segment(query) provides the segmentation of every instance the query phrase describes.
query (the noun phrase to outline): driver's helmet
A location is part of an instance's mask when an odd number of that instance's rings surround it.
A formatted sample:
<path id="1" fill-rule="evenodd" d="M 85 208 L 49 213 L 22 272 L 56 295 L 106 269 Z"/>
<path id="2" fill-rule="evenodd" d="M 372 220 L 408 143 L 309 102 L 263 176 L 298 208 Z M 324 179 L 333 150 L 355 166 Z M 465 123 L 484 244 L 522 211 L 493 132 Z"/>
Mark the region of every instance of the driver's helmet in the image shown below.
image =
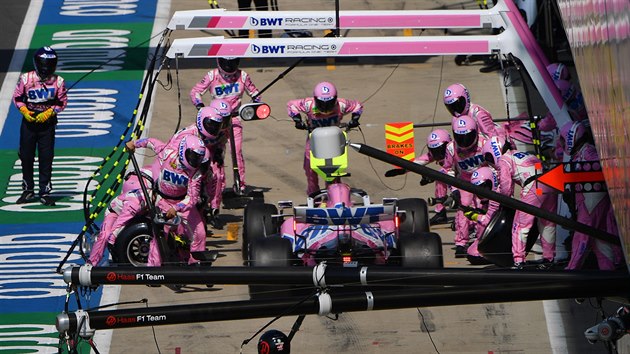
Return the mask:
<path id="1" fill-rule="evenodd" d="M 58 60 L 57 53 L 50 47 L 46 46 L 40 48 L 34 53 L 33 60 L 34 67 L 37 74 L 43 82 L 47 80 L 55 73 Z"/>
<path id="2" fill-rule="evenodd" d="M 440 161 L 444 159 L 446 154 L 446 148 L 448 144 L 452 139 L 450 135 L 446 130 L 442 129 L 436 129 L 431 131 L 427 138 L 427 147 L 430 153 L 432 158 L 437 161 Z"/>
<path id="3" fill-rule="evenodd" d="M 180 142 L 178 150 L 178 158 L 180 163 L 187 169 L 192 171 L 198 169 L 201 165 L 209 160 L 209 153 L 202 140 L 194 135 L 186 135 Z"/>
<path id="4" fill-rule="evenodd" d="M 570 73 L 569 71 L 565 65 L 561 63 L 551 63 L 553 64 L 549 64 L 546 68 L 550 76 L 552 77 L 553 81 L 564 80 L 569 80 L 570 78 Z"/>
<path id="5" fill-rule="evenodd" d="M 466 115 L 462 115 L 452 120 L 452 128 L 454 141 L 458 148 L 463 149 L 468 149 L 476 145 L 478 140 L 478 136 L 477 125 L 474 119 Z"/>
<path id="6" fill-rule="evenodd" d="M 260 337 L 257 348 L 259 354 L 289 353 L 290 353 L 290 343 L 289 339 L 283 332 L 276 330 L 268 330 Z"/>
<path id="7" fill-rule="evenodd" d="M 485 161 L 494 166 L 498 161 L 500 157 L 505 151 L 504 149 L 505 145 L 505 138 L 497 136 L 493 136 L 485 142 L 482 148 L 482 155 Z"/>
<path id="8" fill-rule="evenodd" d="M 124 181 L 122 185 L 122 194 L 125 194 L 133 190 L 141 189 L 141 187 L 136 171 L 131 171 L 124 177 Z M 139 170 L 144 179 L 144 184 L 148 191 L 152 191 L 154 181 L 152 175 L 152 171 L 146 168 Z"/>
<path id="9" fill-rule="evenodd" d="M 583 123 L 579 121 L 573 122 L 567 122 L 560 130 L 559 138 L 560 139 L 560 146 L 564 151 L 566 153 L 570 155 L 579 149 L 588 139 L 588 131 L 586 127 Z"/>
<path id="10" fill-rule="evenodd" d="M 239 68 L 240 58 L 234 57 L 218 57 L 217 60 L 217 65 L 219 72 L 224 79 L 231 81 L 235 79 Z"/>
<path id="11" fill-rule="evenodd" d="M 488 189 L 489 190 L 495 190 L 498 186 L 498 178 L 496 172 L 491 167 L 483 166 L 485 167 L 480 167 L 474 171 L 471 177 L 471 183 L 477 186 L 480 186 Z"/>
<path id="12" fill-rule="evenodd" d="M 203 140 L 211 139 L 212 140 L 217 138 L 222 127 L 224 118 L 211 106 L 207 106 L 200 109 L 197 114 L 196 125 L 199 132 Z"/>
<path id="13" fill-rule="evenodd" d="M 445 91 L 444 90 L 443 101 L 447 109 L 453 116 L 457 117 L 468 114 L 470 107 L 470 97 L 469 92 L 463 84 L 457 83 L 447 87 Z"/>
<path id="14" fill-rule="evenodd" d="M 335 109 L 337 102 L 337 92 L 336 88 L 332 83 L 328 82 L 319 82 L 315 87 L 313 91 L 313 95 L 315 102 L 315 106 L 317 110 L 321 113 L 327 113 L 331 112 Z"/>

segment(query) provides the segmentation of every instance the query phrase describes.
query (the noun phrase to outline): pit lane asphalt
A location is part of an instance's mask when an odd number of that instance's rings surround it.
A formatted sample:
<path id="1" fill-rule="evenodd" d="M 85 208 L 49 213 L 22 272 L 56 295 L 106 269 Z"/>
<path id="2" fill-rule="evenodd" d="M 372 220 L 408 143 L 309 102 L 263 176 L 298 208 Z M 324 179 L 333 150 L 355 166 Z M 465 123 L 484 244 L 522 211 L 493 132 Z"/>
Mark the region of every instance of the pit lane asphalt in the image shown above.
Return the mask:
<path id="1" fill-rule="evenodd" d="M 500 76 L 496 73 L 483 74 L 478 72 L 480 65 L 456 66 L 452 57 L 421 57 L 398 64 L 395 58 L 380 60 L 360 58 L 353 62 L 312 60 L 298 67 L 263 94 L 263 100 L 271 105 L 273 117 L 265 121 L 244 123 L 244 148 L 248 184 L 265 190 L 265 201 L 272 203 L 282 200 L 304 201 L 306 184 L 302 164 L 305 132 L 295 130 L 286 113 L 286 100 L 310 95 L 313 86 L 320 81 L 332 81 L 337 85 L 339 96 L 359 100 L 365 103 L 361 132 L 350 132 L 350 140 L 384 148 L 384 123 L 409 120 L 415 123 L 448 122 L 450 118 L 441 102 L 441 92 L 451 83 L 462 82 L 470 89 L 473 101 L 485 107 L 496 117 L 506 117 L 506 110 Z M 292 343 L 293 353 L 507 353 L 552 353 L 542 301 L 425 308 L 341 314 L 337 320 L 312 315 L 307 317 Z M 241 343 L 267 323 L 269 319 L 256 319 L 154 327 L 157 342 L 162 353 L 238 353 Z M 178 104 L 182 110 L 181 127 L 192 123 L 196 112 L 188 98 L 188 91 L 214 63 L 211 59 L 182 62 L 180 71 L 181 103 L 178 99 L 175 84 L 169 91 L 158 86 L 153 102 L 153 117 L 148 136 L 167 139 L 178 126 Z M 353 175 L 345 182 L 367 191 L 375 203 L 384 197 L 428 197 L 433 195 L 433 185 L 419 187 L 420 176 L 410 174 L 405 177 L 387 178 L 382 176 L 390 166 L 351 151 L 349 171 Z M 241 300 L 248 299 L 246 286 L 216 285 L 211 290 L 202 286 L 188 287 L 180 294 L 163 287 L 130 286 L 122 289 L 120 301 L 148 298 L 150 306 Z M 604 353 L 603 347 L 588 345 L 582 335 L 584 330 L 598 321 L 594 310 L 571 306 L 571 301 L 561 301 L 557 303 L 563 311 L 566 336 L 562 339 L 569 353 Z M 475 2 L 437 1 L 367 1 L 342 1 L 342 10 L 476 8 Z M 113 331 L 110 353 L 158 353 L 151 327 Z M 266 62 L 254 59 L 243 59 L 240 66 L 249 73 L 259 88 L 264 87 L 295 61 L 290 58 Z M 215 266 L 241 265 L 239 242 L 226 241 L 226 231 L 209 229 L 207 247 L 221 252 Z M 471 267 L 466 261 L 453 258 L 453 233 L 445 224 L 431 228 L 442 236 L 445 267 Z M 305 2 L 279 0 L 279 10 L 334 10 L 334 2 L 321 0 Z M 207 8 L 207 2 L 194 0 L 172 1 L 171 11 Z M 270 326 L 288 333 L 295 318 L 281 318 Z M 420 155 L 429 129 L 416 129 L 416 152 Z M 243 211 L 239 210 L 222 210 L 222 217 L 230 222 L 239 223 Z M 366 35 L 402 35 L 402 30 L 361 31 Z M 208 35 L 197 31 L 173 33 L 174 38 Z M 255 353 L 257 338 L 243 349 L 243 353 Z M 220 4 L 234 10 L 236 2 L 224 1 Z M 422 35 L 437 33 L 429 30 Z M 228 186 L 232 177 L 228 172 Z M 217 31 L 210 34 L 224 35 Z M 417 29 L 413 35 L 421 35 Z"/>

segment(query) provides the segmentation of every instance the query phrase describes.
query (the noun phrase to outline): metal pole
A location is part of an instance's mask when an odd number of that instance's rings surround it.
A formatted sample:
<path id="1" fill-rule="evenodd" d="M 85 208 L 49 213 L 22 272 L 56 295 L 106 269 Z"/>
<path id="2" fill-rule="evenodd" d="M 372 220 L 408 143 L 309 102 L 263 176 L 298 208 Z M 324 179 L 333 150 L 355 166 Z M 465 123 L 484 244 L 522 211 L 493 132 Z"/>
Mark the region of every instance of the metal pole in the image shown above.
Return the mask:
<path id="1" fill-rule="evenodd" d="M 512 53 L 507 54 L 511 60 L 514 64 L 523 84 L 524 93 L 526 97 L 527 112 L 530 118 L 530 126 L 532 133 L 532 139 L 536 156 L 542 161 L 545 161 L 545 157 L 541 154 L 541 137 L 537 122 L 540 120 L 532 115 L 532 111 L 531 102 L 528 85 L 528 82 L 525 81 L 525 76 L 531 79 L 525 70 L 523 70 L 522 63 L 520 59 L 512 55 Z"/>
<path id="2" fill-rule="evenodd" d="M 87 311 L 87 317 L 79 318 L 78 313 L 62 313 L 57 316 L 56 327 L 60 333 L 74 333 L 85 330 L 113 329 L 165 325 L 272 317 L 281 314 L 285 316 L 315 314 L 324 315 L 348 312 L 396 309 L 419 307 L 447 306 L 473 304 L 545 300 L 552 299 L 626 296 L 630 290 L 630 282 L 626 281 L 613 283 L 607 280 L 594 280 L 590 283 L 570 284 L 554 282 L 523 283 L 509 287 L 497 287 L 493 285 L 487 285 L 462 288 L 454 287 L 437 290 L 427 289 L 389 290 L 335 294 L 334 290 L 300 303 L 301 297 L 289 298 L 241 301 L 142 308 L 132 308 L 104 311 Z M 85 328 L 78 328 L 78 323 L 84 323 Z"/>
<path id="3" fill-rule="evenodd" d="M 494 119 L 493 121 L 496 123 L 502 122 L 519 121 L 526 121 L 531 119 L 538 120 L 542 117 L 536 116 L 530 117 L 532 118 L 527 117 L 523 118 L 519 117 L 513 118 L 508 118 Z M 413 124 L 413 127 L 416 128 L 435 127 L 440 126 L 451 126 L 453 122 L 441 122 L 437 123 L 431 123 L 417 124 Z"/>
<path id="4" fill-rule="evenodd" d="M 597 229 L 588 225 L 580 223 L 553 213 L 549 213 L 513 198 L 491 191 L 429 168 L 395 156 L 367 145 L 359 143 L 350 143 L 350 146 L 360 153 L 384 162 L 398 166 L 413 172 L 461 189 L 487 199 L 495 201 L 510 208 L 524 212 L 558 224 L 572 230 L 577 230 L 594 238 L 617 245 L 621 245 L 619 237 L 602 230 Z"/>
<path id="5" fill-rule="evenodd" d="M 612 283 L 627 282 L 628 272 L 574 271 L 547 271 L 530 270 L 449 268 L 433 269 L 369 266 L 354 268 L 319 265 L 315 267 L 193 267 L 189 268 L 173 267 L 133 267 L 129 266 L 107 267 L 95 267 L 84 265 L 64 269 L 63 278 L 66 283 L 84 286 L 121 284 L 125 285 L 212 284 L 271 284 L 319 287 L 356 286 L 440 286 L 520 283 L 542 281 L 548 282 L 587 283 L 593 280 L 607 280 Z"/>
<path id="6" fill-rule="evenodd" d="M 162 226 L 156 224 L 154 220 L 158 212 L 158 211 L 149 194 L 147 189 L 138 163 L 133 152 L 128 152 L 135 172 L 138 178 L 144 197 L 150 212 L 152 236 L 157 238 L 157 242 L 162 259 L 164 262 L 169 263 L 173 261 L 170 252 L 167 252 L 168 248 L 167 242 L 163 230 L 160 229 Z"/>
<path id="7" fill-rule="evenodd" d="M 141 189 L 146 202 L 152 215 L 155 215 L 156 211 L 156 207 L 147 190 L 141 170 L 133 152 L 130 151 L 129 154 L 134 170 L 138 178 Z"/>
<path id="8" fill-rule="evenodd" d="M 340 4 L 339 0 L 335 0 L 335 4 L 336 20 L 336 24 L 335 37 L 339 37 L 340 35 Z"/>

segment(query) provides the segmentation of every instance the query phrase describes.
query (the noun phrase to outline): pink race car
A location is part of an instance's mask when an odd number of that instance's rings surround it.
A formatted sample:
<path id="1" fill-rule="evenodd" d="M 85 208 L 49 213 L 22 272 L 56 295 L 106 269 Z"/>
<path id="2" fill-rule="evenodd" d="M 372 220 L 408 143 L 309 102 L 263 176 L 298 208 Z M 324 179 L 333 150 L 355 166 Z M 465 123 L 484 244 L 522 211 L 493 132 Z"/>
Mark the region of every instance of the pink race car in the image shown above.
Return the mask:
<path id="1" fill-rule="evenodd" d="M 313 266 L 324 261 L 328 264 L 351 265 L 368 264 L 387 265 L 392 264 L 408 267 L 443 268 L 442 246 L 440 236 L 429 231 L 427 207 L 425 200 L 415 198 L 401 199 L 383 199 L 382 204 L 372 204 L 368 195 L 362 190 L 354 189 L 338 180 L 328 184 L 327 188 L 308 197 L 306 206 L 295 206 L 289 201 L 279 202 L 280 214 L 274 205 L 255 201 L 247 205 L 244 215 L 243 248 L 243 259 L 252 266 L 287 266 L 296 265 Z M 284 214 L 286 209 L 292 209 L 293 214 Z"/>

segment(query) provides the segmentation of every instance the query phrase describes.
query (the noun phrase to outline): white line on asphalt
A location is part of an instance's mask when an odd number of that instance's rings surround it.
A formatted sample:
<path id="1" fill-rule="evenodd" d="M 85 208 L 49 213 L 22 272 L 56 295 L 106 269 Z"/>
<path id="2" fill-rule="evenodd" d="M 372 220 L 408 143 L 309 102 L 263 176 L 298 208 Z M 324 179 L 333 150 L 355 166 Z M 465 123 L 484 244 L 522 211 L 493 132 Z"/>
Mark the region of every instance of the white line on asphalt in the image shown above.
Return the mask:
<path id="1" fill-rule="evenodd" d="M 568 354 L 568 348 L 566 338 L 566 334 L 563 322 L 562 314 L 560 310 L 559 301 L 557 300 L 545 300 L 543 303 L 544 310 L 551 348 L 553 354 Z"/>
<path id="2" fill-rule="evenodd" d="M 7 119 L 9 110 L 12 103 L 12 96 L 21 72 L 24 61 L 30 45 L 35 28 L 37 24 L 43 3 L 43 0 L 32 0 L 25 16 L 24 22 L 21 29 L 15 46 L 15 50 L 2 86 L 0 89 L 0 132 L 1 132 Z M 19 132 L 19 125 L 15 130 Z"/>

